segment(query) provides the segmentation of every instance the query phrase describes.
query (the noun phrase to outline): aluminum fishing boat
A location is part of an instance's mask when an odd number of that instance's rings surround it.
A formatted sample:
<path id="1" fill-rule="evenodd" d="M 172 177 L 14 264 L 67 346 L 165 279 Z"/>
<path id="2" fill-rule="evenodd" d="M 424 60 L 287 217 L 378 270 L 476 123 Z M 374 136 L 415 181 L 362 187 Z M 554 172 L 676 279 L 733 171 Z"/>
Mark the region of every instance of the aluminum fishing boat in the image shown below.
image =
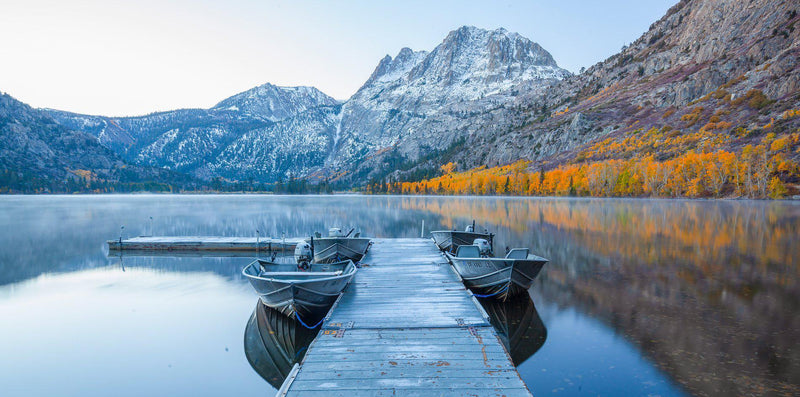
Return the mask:
<path id="1" fill-rule="evenodd" d="M 360 233 L 351 236 L 354 230 L 352 228 L 346 235 L 338 228 L 330 228 L 327 237 L 313 237 L 305 241 L 311 244 L 313 254 L 314 262 L 319 263 L 336 262 L 349 259 L 355 262 L 359 262 L 367 252 L 371 242 L 369 238 L 360 237 Z"/>
<path id="2" fill-rule="evenodd" d="M 264 304 L 313 328 L 322 320 L 339 295 L 355 275 L 357 268 L 351 260 L 331 263 L 312 263 L 309 244 L 305 243 L 298 243 L 295 253 L 296 263 L 278 263 L 266 260 L 257 259 L 244 268 L 242 272 L 254 288 Z"/>
<path id="3" fill-rule="evenodd" d="M 476 239 L 483 239 L 489 242 L 490 245 L 493 244 L 493 240 L 494 234 L 487 232 L 481 233 L 475 232 L 475 221 L 470 225 L 468 225 L 464 231 L 448 230 L 432 231 L 431 234 L 436 245 L 438 246 L 440 250 L 454 254 L 459 246 L 464 245 L 472 245 Z"/>
<path id="4" fill-rule="evenodd" d="M 529 250 L 524 248 L 511 249 L 504 258 L 496 258 L 491 256 L 491 249 L 487 240 L 479 239 L 472 245 L 465 245 L 459 246 L 455 255 L 449 253 L 445 254 L 461 277 L 464 283 L 477 297 L 495 297 L 503 300 L 510 296 L 520 294 L 528 290 L 548 259 L 529 254 Z"/>

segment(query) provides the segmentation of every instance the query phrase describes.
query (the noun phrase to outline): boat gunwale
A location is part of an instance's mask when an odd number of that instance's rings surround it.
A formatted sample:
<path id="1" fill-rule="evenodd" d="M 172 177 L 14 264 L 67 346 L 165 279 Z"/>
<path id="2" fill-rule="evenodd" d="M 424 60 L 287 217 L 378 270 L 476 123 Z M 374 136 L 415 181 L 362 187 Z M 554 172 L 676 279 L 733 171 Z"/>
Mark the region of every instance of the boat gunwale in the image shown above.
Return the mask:
<path id="1" fill-rule="evenodd" d="M 247 269 L 261 262 L 261 260 L 257 259 L 242 269 L 241 273 L 249 279 L 253 279 L 294 285 L 322 281 L 336 280 L 347 277 L 353 276 L 356 272 L 357 268 L 351 259 L 343 262 L 350 262 L 349 265 L 345 265 L 345 270 L 352 266 L 352 271 L 346 272 L 336 276 L 313 278 L 304 279 L 304 280 L 281 279 L 269 277 L 264 277 L 246 273 Z M 299 275 L 313 275 L 315 272 L 279 272 L 284 274 L 289 273 L 296 273 Z"/>
<path id="2" fill-rule="evenodd" d="M 467 261 L 471 260 L 486 261 L 512 261 L 512 266 L 517 263 L 528 262 L 544 262 L 545 264 L 550 261 L 545 258 L 530 254 L 530 256 L 534 256 L 536 258 L 518 259 L 510 258 L 488 257 L 474 257 L 470 258 L 464 257 L 458 257 L 448 252 L 445 252 L 445 255 L 450 259 L 458 261 Z"/>
<path id="3" fill-rule="evenodd" d="M 492 276 L 500 273 L 503 272 L 509 271 L 513 273 L 514 269 L 514 265 L 512 263 L 511 265 L 492 272 L 473 277 L 464 277 L 462 274 L 462 279 L 466 281 L 472 281 Z"/>

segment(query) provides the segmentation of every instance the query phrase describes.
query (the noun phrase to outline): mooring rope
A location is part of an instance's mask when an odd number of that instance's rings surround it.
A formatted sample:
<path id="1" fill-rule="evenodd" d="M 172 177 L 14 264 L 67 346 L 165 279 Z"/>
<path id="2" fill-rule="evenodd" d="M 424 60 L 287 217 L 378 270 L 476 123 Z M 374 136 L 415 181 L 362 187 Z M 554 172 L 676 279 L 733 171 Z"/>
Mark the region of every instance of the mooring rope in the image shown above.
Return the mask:
<path id="1" fill-rule="evenodd" d="M 302 326 L 308 329 L 314 329 L 318 327 L 324 320 L 324 318 L 319 321 L 318 323 L 313 326 L 310 326 L 305 323 L 301 318 L 298 312 L 295 312 L 295 318 L 299 321 Z"/>

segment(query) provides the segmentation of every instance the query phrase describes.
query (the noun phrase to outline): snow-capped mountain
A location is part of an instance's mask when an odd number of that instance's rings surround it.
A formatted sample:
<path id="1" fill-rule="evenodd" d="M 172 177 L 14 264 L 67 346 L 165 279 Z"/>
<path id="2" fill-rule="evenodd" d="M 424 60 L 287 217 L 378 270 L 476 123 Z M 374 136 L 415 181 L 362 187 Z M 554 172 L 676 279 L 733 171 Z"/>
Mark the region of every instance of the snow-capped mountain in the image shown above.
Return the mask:
<path id="1" fill-rule="evenodd" d="M 98 141 L 134 163 L 171 169 L 206 179 L 221 176 L 213 171 L 217 169 L 226 170 L 224 175 L 236 180 L 253 179 L 247 167 L 226 167 L 225 157 L 219 158 L 233 143 L 242 152 L 250 132 L 270 130 L 277 123 L 320 108 L 339 110 L 338 101 L 311 87 L 279 87 L 268 83 L 225 99 L 211 109 L 183 109 L 140 116 L 115 118 L 102 116 L 91 116 L 53 110 L 47 110 L 59 123 L 71 129 L 87 132 L 97 137 Z M 270 152 L 254 146 L 262 141 L 253 141 L 250 155 L 244 155 L 239 159 L 242 163 L 256 161 L 275 163 L 275 158 L 256 158 L 257 153 Z M 270 147 L 280 146 L 285 149 L 290 146 L 287 142 L 273 142 Z M 308 120 L 307 114 L 300 120 Z M 320 150 L 329 150 L 326 145 Z M 238 174 L 231 170 L 241 170 Z M 326 129 L 320 128 L 320 133 Z"/>
<path id="2" fill-rule="evenodd" d="M 339 102 L 313 87 L 300 86 L 296 87 L 279 87 L 268 83 L 235 95 L 224 100 L 214 106 L 211 110 L 227 110 L 234 111 L 256 118 L 275 122 L 303 112 L 309 109 L 320 106 L 333 106 Z"/>
<path id="3" fill-rule="evenodd" d="M 456 140 L 469 135 L 471 120 L 480 115 L 488 115 L 495 109 L 511 102 L 520 92 L 540 90 L 570 75 L 569 71 L 559 68 L 549 53 L 537 44 L 517 34 L 501 29 L 492 31 L 466 26 L 451 32 L 432 52 L 402 49 L 394 59 L 389 56 L 382 59 L 371 76 L 355 95 L 343 105 L 341 135 L 337 141 L 335 154 L 330 157 L 329 167 L 347 169 L 353 167 L 364 157 L 379 160 L 374 154 L 385 153 L 412 160 L 436 150 L 442 150 Z M 356 167 L 381 167 L 380 160 Z"/>
<path id="4" fill-rule="evenodd" d="M 100 142 L 134 163 L 171 169 L 207 179 L 220 176 L 237 180 L 273 181 L 291 176 L 341 176 L 357 185 L 376 175 L 389 172 L 397 162 L 408 162 L 443 151 L 454 142 L 476 133 L 475 119 L 496 120 L 499 126 L 509 120 L 504 108 L 522 92 L 540 91 L 570 74 L 557 66 L 551 55 L 537 44 L 517 34 L 501 29 L 491 31 L 472 27 L 462 27 L 448 34 L 441 44 L 429 52 L 404 48 L 394 57 L 386 56 L 355 95 L 342 104 L 313 87 L 281 87 L 265 84 L 225 99 L 210 109 L 185 109 L 136 117 L 117 118 L 81 115 L 53 110 L 47 110 L 58 122 L 70 128 L 90 133 Z"/>
<path id="5" fill-rule="evenodd" d="M 208 174 L 221 176 L 232 179 L 240 179 L 244 176 L 263 181 L 277 181 L 295 177 L 307 176 L 321 169 L 333 145 L 336 126 L 339 120 L 340 105 L 316 107 L 268 126 L 248 131 L 230 144 L 218 155 L 213 163 L 208 165 Z"/>

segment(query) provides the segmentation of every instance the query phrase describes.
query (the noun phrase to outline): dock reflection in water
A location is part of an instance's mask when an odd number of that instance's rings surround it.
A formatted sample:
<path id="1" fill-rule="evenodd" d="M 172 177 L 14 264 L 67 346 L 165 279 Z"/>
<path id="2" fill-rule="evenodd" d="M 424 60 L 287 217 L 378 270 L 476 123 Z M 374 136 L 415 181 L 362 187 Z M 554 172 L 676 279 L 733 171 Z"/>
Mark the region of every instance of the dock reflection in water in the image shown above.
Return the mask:
<path id="1" fill-rule="evenodd" d="M 309 346 L 318 333 L 318 329 L 307 329 L 297 322 L 266 306 L 259 299 L 246 325 L 244 336 L 244 349 L 247 359 L 254 370 L 272 386 L 279 389 L 294 365 L 302 360 Z M 511 356 L 514 365 L 519 365 L 532 356 L 542 347 L 547 337 L 547 331 L 530 297 L 525 295 L 503 301 L 493 300 L 485 300 L 481 302 L 498 334 L 502 343 Z"/>
<path id="2" fill-rule="evenodd" d="M 279 389 L 294 365 L 302 360 L 308 347 L 316 336 L 320 328 L 310 329 L 304 327 L 298 322 L 285 316 L 279 312 L 268 307 L 259 300 L 247 324 L 244 335 L 244 349 L 247 359 L 254 370 L 275 388 Z"/>

